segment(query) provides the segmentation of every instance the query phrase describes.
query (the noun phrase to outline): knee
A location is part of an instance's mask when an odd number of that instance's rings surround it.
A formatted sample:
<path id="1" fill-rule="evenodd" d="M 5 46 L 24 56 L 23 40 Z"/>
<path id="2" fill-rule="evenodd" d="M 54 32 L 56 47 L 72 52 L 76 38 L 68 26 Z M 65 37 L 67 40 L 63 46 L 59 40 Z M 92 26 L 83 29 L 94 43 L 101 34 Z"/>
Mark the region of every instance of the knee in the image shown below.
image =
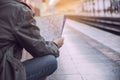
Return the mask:
<path id="1" fill-rule="evenodd" d="M 56 58 L 52 55 L 48 55 L 48 60 L 49 58 L 48 65 L 52 71 L 53 73 L 57 68 L 58 66 Z"/>
<path id="2" fill-rule="evenodd" d="M 52 55 L 48 55 L 43 58 L 47 61 L 45 61 L 46 63 L 45 62 L 46 66 L 45 64 L 44 68 L 47 72 L 46 76 L 48 76 L 52 74 L 54 72 L 55 72 L 58 66 L 56 58 Z"/>

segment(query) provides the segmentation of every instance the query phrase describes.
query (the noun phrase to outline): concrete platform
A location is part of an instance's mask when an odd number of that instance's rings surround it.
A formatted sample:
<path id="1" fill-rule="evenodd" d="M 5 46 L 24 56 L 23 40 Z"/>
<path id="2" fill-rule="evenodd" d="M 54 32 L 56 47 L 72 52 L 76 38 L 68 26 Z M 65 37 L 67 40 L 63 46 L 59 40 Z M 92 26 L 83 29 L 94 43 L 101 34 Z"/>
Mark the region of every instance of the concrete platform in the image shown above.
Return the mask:
<path id="1" fill-rule="evenodd" d="M 116 36 L 110 33 L 105 32 L 88 26 L 84 24 L 79 23 L 71 20 L 67 20 L 64 31 L 63 35 L 65 38 L 65 42 L 63 46 L 60 50 L 61 51 L 60 56 L 58 59 L 58 65 L 59 65 L 57 70 L 54 74 L 47 78 L 47 80 L 120 80 L 120 67 L 118 63 L 116 62 L 120 60 L 120 59 L 118 55 L 120 50 L 119 47 L 120 44 L 119 43 L 120 39 L 119 36 Z"/>

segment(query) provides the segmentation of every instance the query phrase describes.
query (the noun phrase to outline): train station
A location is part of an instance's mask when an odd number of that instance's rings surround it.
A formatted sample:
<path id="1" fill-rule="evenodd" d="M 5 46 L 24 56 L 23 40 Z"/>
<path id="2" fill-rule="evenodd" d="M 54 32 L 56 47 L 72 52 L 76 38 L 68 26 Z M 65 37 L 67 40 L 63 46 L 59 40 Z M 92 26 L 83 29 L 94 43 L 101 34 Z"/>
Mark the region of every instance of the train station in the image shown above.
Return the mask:
<path id="1" fill-rule="evenodd" d="M 44 79 L 42 80 L 120 80 L 120 0 L 23 0 L 21 1 L 30 6 L 34 13 L 36 22 L 38 27 L 40 27 L 40 35 L 42 32 L 42 28 L 45 28 L 46 24 L 48 26 L 61 26 L 61 24 L 62 24 L 62 31 L 61 36 L 64 37 L 64 42 L 63 46 L 59 49 L 60 53 L 58 58 L 56 58 L 58 62 L 58 67 L 56 71 L 52 74 Z M 24 48 L 21 61 L 30 60 L 28 59 L 34 58 L 29 54 L 29 50 L 28 53 Z M 63 24 L 59 21 L 63 19 L 64 19 Z M 50 31 L 49 33 L 45 33 L 43 30 L 43 34 L 50 34 Z M 43 18 L 46 17 L 46 19 L 41 20 L 41 18 Z M 64 16 L 59 16 L 59 15 L 63 15 Z M 61 18 L 59 17 L 64 17 L 65 18 Z M 52 29 L 55 30 L 56 28 Z"/>

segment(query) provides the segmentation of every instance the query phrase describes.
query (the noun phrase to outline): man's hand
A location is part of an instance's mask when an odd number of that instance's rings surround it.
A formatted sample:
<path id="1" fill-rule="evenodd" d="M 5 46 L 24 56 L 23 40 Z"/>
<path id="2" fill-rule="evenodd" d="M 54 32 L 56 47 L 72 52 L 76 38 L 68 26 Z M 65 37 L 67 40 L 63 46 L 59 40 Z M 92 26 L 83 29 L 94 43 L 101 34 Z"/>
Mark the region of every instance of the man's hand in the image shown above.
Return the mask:
<path id="1" fill-rule="evenodd" d="M 64 42 L 64 38 L 62 37 L 58 38 L 57 38 L 52 41 L 58 46 L 58 48 L 62 47 L 62 46 Z"/>

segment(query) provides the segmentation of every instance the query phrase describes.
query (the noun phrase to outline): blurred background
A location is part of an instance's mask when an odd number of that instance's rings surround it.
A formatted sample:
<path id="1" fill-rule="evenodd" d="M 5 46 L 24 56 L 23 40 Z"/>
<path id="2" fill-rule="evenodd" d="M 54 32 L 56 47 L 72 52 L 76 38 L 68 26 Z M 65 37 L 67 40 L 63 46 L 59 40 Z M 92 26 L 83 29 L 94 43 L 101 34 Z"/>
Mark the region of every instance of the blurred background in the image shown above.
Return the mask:
<path id="1" fill-rule="evenodd" d="M 89 15 L 101 15 L 110 14 L 114 15 L 115 13 L 115 15 L 120 14 L 120 0 L 21 0 L 24 2 L 28 4 L 33 9 L 36 14 L 36 16 L 40 16 L 52 14 L 57 14 L 61 13 L 66 14 L 72 14 L 77 15 L 89 13 Z"/>

